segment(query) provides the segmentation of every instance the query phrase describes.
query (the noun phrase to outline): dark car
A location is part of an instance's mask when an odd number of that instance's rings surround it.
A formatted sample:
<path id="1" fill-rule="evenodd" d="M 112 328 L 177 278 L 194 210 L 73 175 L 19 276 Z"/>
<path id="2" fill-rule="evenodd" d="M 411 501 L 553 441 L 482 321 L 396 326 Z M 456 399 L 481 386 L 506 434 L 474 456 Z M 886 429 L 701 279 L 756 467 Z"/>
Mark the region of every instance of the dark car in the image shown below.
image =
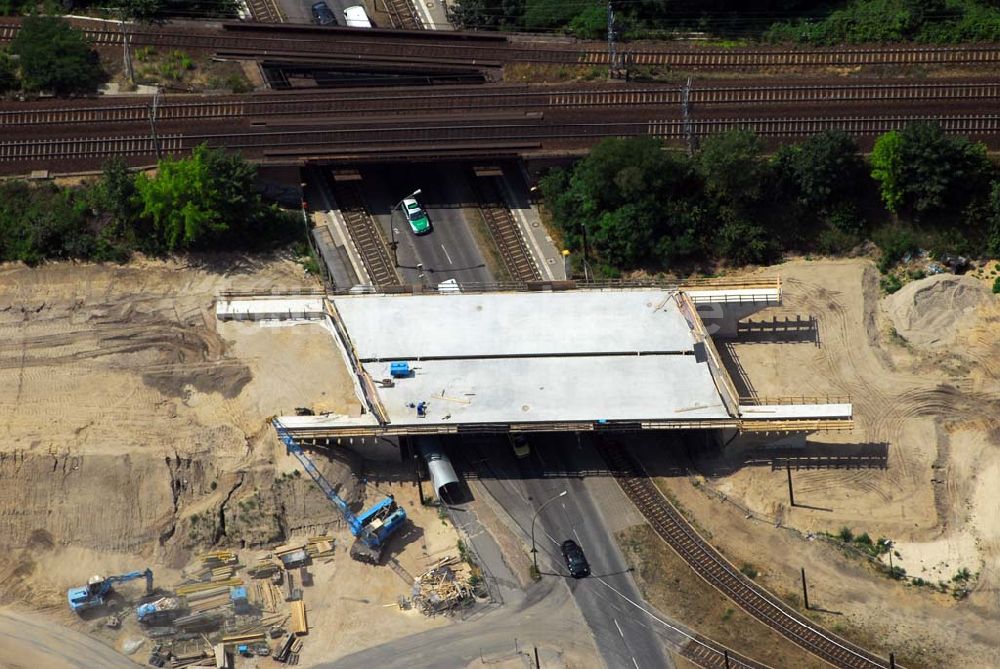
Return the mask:
<path id="1" fill-rule="evenodd" d="M 580 546 L 574 540 L 566 540 L 561 545 L 561 551 L 570 574 L 575 578 L 583 578 L 589 576 L 591 572 L 589 564 Z"/>
<path id="2" fill-rule="evenodd" d="M 320 25 L 339 25 L 332 11 L 325 2 L 316 2 L 311 8 L 314 22 Z"/>

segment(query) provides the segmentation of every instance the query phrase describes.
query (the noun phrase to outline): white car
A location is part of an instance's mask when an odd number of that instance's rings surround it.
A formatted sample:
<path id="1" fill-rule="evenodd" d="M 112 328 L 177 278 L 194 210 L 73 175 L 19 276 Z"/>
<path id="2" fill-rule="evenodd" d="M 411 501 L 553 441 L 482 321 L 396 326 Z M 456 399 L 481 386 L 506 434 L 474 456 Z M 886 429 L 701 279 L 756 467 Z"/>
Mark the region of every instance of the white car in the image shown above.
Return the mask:
<path id="1" fill-rule="evenodd" d="M 429 233 L 431 230 L 431 225 L 428 217 L 426 213 L 414 198 L 405 198 L 402 203 L 402 209 L 409 225 L 414 233 L 418 235 Z"/>

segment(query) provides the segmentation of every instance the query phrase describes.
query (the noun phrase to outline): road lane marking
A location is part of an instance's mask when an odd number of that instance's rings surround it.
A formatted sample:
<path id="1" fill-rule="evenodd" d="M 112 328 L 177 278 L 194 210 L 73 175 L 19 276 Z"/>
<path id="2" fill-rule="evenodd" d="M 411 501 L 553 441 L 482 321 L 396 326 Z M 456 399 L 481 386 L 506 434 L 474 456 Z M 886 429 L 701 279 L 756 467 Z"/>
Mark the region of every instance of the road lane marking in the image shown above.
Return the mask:
<path id="1" fill-rule="evenodd" d="M 573 531 L 578 543 L 582 545 L 582 541 L 579 536 L 574 526 Z"/>
<path id="2" fill-rule="evenodd" d="M 440 245 L 449 263 L 453 265 L 454 263 L 451 258 L 447 251 L 447 250 L 443 244 Z"/>
<path id="3" fill-rule="evenodd" d="M 639 669 L 639 666 L 634 656 L 631 658 L 635 667 L 635 669 Z"/>
<path id="4" fill-rule="evenodd" d="M 622 639 L 624 639 L 624 635 L 622 630 L 616 618 L 613 618 L 613 621 Z"/>

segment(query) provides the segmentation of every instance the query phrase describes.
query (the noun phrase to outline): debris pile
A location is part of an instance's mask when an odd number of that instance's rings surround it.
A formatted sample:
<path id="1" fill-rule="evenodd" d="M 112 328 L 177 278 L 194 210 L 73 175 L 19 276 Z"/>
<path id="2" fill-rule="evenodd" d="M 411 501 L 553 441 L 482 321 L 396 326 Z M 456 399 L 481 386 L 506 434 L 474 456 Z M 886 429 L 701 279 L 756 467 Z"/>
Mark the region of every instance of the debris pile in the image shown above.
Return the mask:
<path id="1" fill-rule="evenodd" d="M 419 611 L 429 616 L 453 611 L 454 609 L 471 601 L 473 597 L 472 589 L 465 578 L 458 576 L 456 572 L 464 567 L 458 557 L 452 556 L 443 558 L 414 580 L 412 591 L 412 603 Z"/>

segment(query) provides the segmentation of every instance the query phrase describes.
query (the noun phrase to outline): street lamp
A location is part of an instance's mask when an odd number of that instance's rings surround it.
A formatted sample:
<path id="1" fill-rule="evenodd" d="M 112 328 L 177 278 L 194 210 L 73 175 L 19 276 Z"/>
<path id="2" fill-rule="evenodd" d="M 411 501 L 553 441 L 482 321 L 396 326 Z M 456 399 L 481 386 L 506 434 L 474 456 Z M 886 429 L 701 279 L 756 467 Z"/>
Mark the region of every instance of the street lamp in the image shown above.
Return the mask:
<path id="1" fill-rule="evenodd" d="M 392 213 L 390 213 L 390 219 L 391 249 L 392 247 L 394 267 L 399 267 L 397 255 L 397 250 L 396 231 L 392 221 Z M 398 208 L 400 208 L 404 201 L 409 198 L 422 194 L 422 189 L 418 188 L 408 195 L 404 196 L 390 211 L 393 212 Z M 404 213 L 404 220 L 405 218 L 405 211 Z"/>
<path id="2" fill-rule="evenodd" d="M 531 533 L 533 565 L 536 571 L 538 570 L 537 559 L 537 551 L 535 543 L 535 533 L 534 535 L 535 522 L 541 511 L 550 503 L 566 495 L 568 491 L 564 490 L 562 492 L 548 500 L 539 507 L 532 518 Z"/>

